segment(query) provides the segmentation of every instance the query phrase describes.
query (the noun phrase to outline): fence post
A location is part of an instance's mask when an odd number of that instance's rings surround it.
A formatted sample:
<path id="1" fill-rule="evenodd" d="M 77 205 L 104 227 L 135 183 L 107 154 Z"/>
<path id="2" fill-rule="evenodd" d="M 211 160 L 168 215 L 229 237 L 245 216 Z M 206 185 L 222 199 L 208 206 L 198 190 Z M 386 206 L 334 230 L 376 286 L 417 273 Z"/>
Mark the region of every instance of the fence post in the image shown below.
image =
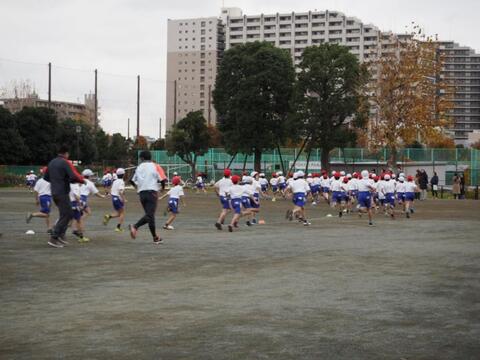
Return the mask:
<path id="1" fill-rule="evenodd" d="M 479 199 L 479 188 L 478 184 L 475 188 L 474 199 L 477 200 Z"/>
<path id="2" fill-rule="evenodd" d="M 442 185 L 440 188 L 440 196 L 442 200 L 444 196 L 444 188 Z"/>

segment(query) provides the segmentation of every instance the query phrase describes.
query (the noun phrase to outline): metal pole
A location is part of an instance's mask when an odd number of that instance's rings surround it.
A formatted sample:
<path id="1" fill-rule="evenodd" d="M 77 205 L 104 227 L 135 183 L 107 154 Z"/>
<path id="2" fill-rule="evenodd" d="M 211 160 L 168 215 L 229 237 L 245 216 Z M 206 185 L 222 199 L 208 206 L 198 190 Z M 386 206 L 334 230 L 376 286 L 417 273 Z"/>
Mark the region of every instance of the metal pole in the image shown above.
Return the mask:
<path id="1" fill-rule="evenodd" d="M 208 124 L 210 127 L 211 123 L 211 85 L 209 85 L 208 88 L 209 89 L 208 92 Z"/>
<path id="2" fill-rule="evenodd" d="M 127 139 L 130 139 L 130 118 L 128 118 L 127 125 L 128 123 L 127 128 Z"/>
<path id="3" fill-rule="evenodd" d="M 95 110 L 94 119 L 94 131 L 96 134 L 98 127 L 98 101 L 97 82 L 97 69 L 95 69 L 95 74 L 94 93 L 94 112 Z"/>
<path id="4" fill-rule="evenodd" d="M 51 62 L 49 62 L 48 65 L 48 106 L 50 109 L 51 105 Z"/>
<path id="5" fill-rule="evenodd" d="M 177 80 L 175 80 L 174 83 L 174 113 L 173 122 L 174 126 L 176 124 L 177 114 Z"/>
<path id="6" fill-rule="evenodd" d="M 161 117 L 159 117 L 159 139 L 161 139 Z"/>
<path id="7" fill-rule="evenodd" d="M 137 127 L 136 132 L 137 140 L 140 135 L 140 75 L 137 75 Z"/>

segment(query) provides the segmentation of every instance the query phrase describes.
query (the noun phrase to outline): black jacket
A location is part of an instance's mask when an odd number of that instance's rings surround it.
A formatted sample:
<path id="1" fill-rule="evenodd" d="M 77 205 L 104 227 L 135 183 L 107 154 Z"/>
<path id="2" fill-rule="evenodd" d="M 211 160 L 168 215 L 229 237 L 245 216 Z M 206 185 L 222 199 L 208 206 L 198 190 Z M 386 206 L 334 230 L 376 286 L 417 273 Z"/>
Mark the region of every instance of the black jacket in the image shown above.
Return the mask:
<path id="1" fill-rule="evenodd" d="M 44 175 L 44 179 L 51 183 L 51 191 L 53 196 L 58 195 L 64 195 L 69 194 L 70 190 L 70 183 L 84 183 L 84 178 L 79 174 L 70 161 L 60 155 L 49 162 L 46 173 Z"/>

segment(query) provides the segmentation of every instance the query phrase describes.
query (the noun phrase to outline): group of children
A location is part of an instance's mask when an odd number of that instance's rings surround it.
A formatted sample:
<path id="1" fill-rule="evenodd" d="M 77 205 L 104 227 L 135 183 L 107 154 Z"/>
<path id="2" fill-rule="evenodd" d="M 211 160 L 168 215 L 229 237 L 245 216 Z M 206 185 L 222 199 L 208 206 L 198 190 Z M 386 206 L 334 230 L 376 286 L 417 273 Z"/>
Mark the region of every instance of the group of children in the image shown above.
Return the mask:
<path id="1" fill-rule="evenodd" d="M 413 203 L 417 189 L 413 177 L 401 173 L 397 176 L 389 170 L 379 175 L 365 170 L 360 173 L 347 174 L 343 171 L 334 171 L 329 175 L 326 171 L 305 175 L 303 171 L 298 171 L 285 177 L 282 172 L 273 173 L 271 179 L 267 179 L 264 173 L 253 172 L 241 176 L 232 174 L 231 170 L 225 168 L 224 177 L 213 185 L 222 208 L 214 227 L 221 231 L 227 216 L 231 211 L 233 215 L 227 227 L 230 233 L 238 227 L 240 218 L 245 217 L 247 227 L 257 223 L 257 216 L 260 211 L 260 199 L 269 199 L 275 202 L 278 196 L 292 200 L 294 206 L 286 212 L 286 219 L 291 220 L 296 219 L 305 226 L 311 225 L 307 219 L 305 206 L 309 200 L 312 205 L 317 205 L 322 199 L 338 212 L 339 217 L 354 211 L 358 211 L 359 216 L 367 212 L 370 226 L 372 223 L 372 210 L 377 211 L 383 207 L 385 213 L 395 219 L 394 209 L 397 203 L 402 205 L 407 218 L 413 213 Z M 113 172 L 106 172 L 101 180 L 106 192 L 101 194 L 91 179 L 95 174 L 89 169 L 85 169 L 82 174 L 86 180 L 84 184 L 71 184 L 70 198 L 73 212 L 72 230 L 80 243 L 90 241 L 85 235 L 85 222 L 91 211 L 87 200 L 92 195 L 102 198 L 111 197 L 113 212 L 104 215 L 102 224 L 107 225 L 111 219 L 119 218 L 115 230 L 122 233 L 125 216 L 125 169 L 119 168 Z M 171 181 L 172 187 L 159 200 L 168 197 L 167 210 L 169 216 L 163 227 L 166 230 L 174 230 L 173 223 L 179 212 L 179 202 L 185 207 L 183 186 L 184 184 L 179 175 L 175 174 Z M 40 207 L 40 211 L 27 214 L 27 224 L 34 217 L 45 218 L 48 232 L 52 231 L 49 215 L 52 201 L 50 184 L 41 177 L 32 186 L 36 194 L 36 202 Z M 202 180 L 197 180 L 197 189 L 205 190 L 204 178 L 199 176 Z M 43 168 L 41 173 L 47 170 Z"/>

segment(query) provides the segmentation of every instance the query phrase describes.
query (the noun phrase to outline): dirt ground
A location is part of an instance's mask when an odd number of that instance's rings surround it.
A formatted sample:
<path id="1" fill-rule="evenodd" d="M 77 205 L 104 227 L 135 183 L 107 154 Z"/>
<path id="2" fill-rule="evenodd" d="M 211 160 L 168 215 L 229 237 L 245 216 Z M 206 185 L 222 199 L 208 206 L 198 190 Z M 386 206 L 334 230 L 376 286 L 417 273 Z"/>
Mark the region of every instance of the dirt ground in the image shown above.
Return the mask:
<path id="1" fill-rule="evenodd" d="M 36 209 L 32 195 L 24 189 L 0 189 L 0 322 L 0 359 L 325 359 L 480 359 L 480 201 L 429 200 L 416 204 L 416 212 L 409 221 L 402 217 L 394 221 L 382 215 L 376 215 L 374 227 L 369 227 L 366 219 L 351 214 L 340 219 L 324 204 L 308 208 L 312 226 L 308 227 L 284 220 L 284 212 L 291 204 L 287 201 L 263 201 L 261 218 L 267 223 L 250 228 L 242 225 L 237 232 L 217 231 L 213 225 L 220 206 L 213 194 L 187 194 L 187 205 L 176 222 L 174 231 L 162 232 L 165 244 L 153 246 L 147 227 L 140 229 L 138 240 L 131 240 L 126 232 L 114 233 L 115 220 L 105 228 L 101 223 L 102 214 L 111 208 L 110 200 L 95 199 L 90 202 L 95 214 L 88 220 L 87 234 L 93 241 L 80 245 L 69 235 L 70 245 L 62 249 L 48 248 L 44 222 L 37 218 L 25 225 L 25 213 Z M 141 214 L 136 194 L 129 192 L 126 224 L 136 221 Z M 164 199 L 157 212 L 157 224 L 163 224 Z M 35 235 L 24 235 L 27 229 L 35 230 Z"/>

